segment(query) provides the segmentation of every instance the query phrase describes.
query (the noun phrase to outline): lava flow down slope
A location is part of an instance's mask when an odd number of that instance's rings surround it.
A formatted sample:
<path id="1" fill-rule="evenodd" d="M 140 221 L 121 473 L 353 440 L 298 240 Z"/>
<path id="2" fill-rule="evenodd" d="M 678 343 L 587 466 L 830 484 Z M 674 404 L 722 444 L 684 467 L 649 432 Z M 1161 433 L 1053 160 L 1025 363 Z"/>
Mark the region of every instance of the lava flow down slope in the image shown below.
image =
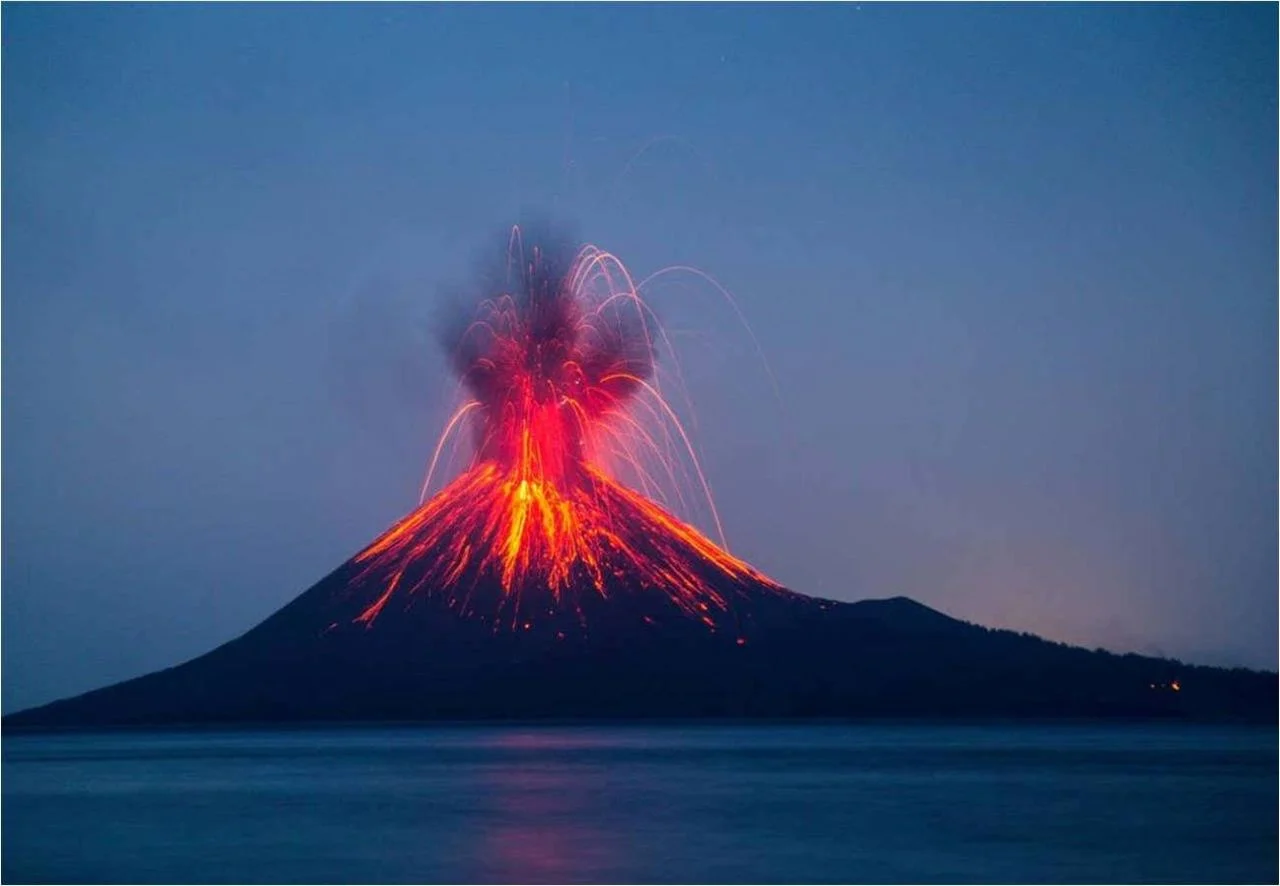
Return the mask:
<path id="1" fill-rule="evenodd" d="M 526 240 L 514 230 L 502 266 L 474 313 L 449 328 L 444 340 L 459 380 L 460 401 L 433 452 L 418 507 L 323 580 L 248 633 L 185 664 L 4 718 L 4 727 L 38 729 L 173 724 L 569 717 L 1003 716 L 1180 716 L 1275 720 L 1276 675 L 1192 667 L 1169 661 L 1088 651 L 957 621 L 904 598 L 847 604 L 815 599 L 786 589 L 728 552 L 707 481 L 685 426 L 665 393 L 681 385 L 659 372 L 658 351 L 674 360 L 667 335 L 621 262 L 601 249 Z M 467 460 L 456 477 L 430 496 L 434 476 L 461 456 Z M 674 511 L 697 513 L 721 536 L 718 544 Z"/>
<path id="2" fill-rule="evenodd" d="M 554 628 L 558 637 L 590 633 L 593 604 L 621 594 L 646 624 L 676 614 L 700 622 L 709 631 L 734 631 L 742 604 L 754 594 L 790 596 L 782 589 L 618 477 L 629 476 L 649 494 L 679 498 L 693 477 L 718 528 L 710 491 L 687 433 L 656 379 L 655 339 L 664 334 L 624 267 L 611 255 L 589 246 L 575 252 L 534 244 L 527 253 L 516 228 L 507 249 L 507 271 L 501 293 L 481 303 L 476 315 L 447 338 L 455 369 L 467 397 L 449 421 L 434 454 L 422 492 L 425 497 L 444 445 L 467 424 L 472 434 L 472 462 L 458 478 L 356 556 L 356 587 L 376 590 L 376 596 L 354 620 L 372 629 L 388 608 L 413 606 L 421 597 L 434 598 L 462 618 L 476 619 L 499 632 Z"/>

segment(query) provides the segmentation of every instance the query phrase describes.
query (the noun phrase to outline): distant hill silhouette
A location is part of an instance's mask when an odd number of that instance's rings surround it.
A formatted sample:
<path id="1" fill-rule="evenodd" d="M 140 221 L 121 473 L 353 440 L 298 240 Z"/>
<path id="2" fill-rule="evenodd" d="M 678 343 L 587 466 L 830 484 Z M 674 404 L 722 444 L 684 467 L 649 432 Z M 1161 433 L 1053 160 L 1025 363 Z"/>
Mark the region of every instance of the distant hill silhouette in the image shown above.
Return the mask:
<path id="1" fill-rule="evenodd" d="M 1081 649 L 958 621 L 904 597 L 847 604 L 815 599 L 744 579 L 725 591 L 730 610 L 709 627 L 661 595 L 623 583 L 606 597 L 583 593 L 576 611 L 512 627 L 461 614 L 442 597 L 425 594 L 397 598 L 370 623 L 359 621 L 377 587 L 354 558 L 246 634 L 185 664 L 3 718 L 5 731 L 204 724 L 567 718 L 1165 718 L 1273 723 L 1278 718 L 1276 674 L 1192 666 L 1173 661 Z M 476 600 L 502 593 L 496 585 L 475 591 Z"/>

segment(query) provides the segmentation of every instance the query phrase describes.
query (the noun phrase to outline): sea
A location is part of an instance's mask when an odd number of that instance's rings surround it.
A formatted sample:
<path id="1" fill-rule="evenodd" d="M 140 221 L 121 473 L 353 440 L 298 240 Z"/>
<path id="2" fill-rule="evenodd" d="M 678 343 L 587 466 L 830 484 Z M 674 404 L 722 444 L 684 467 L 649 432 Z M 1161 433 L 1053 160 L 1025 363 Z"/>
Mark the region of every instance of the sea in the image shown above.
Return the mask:
<path id="1" fill-rule="evenodd" d="M 1276 729 L 1173 725 L 877 724 L 846 725 L 474 725 L 270 731 L 174 731 L 2 737 L 0 875 L 5 883 L 1091 883 L 1275 883 L 1278 879 L 1278 750 Z"/>

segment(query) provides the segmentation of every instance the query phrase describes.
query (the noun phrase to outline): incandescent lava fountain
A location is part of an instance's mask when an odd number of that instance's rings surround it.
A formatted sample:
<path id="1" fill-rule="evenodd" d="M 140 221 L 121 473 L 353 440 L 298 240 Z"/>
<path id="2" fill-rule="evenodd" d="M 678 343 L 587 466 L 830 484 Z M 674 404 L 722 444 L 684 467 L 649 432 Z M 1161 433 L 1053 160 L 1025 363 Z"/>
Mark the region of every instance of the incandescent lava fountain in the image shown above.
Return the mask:
<path id="1" fill-rule="evenodd" d="M 619 259 L 591 245 L 574 250 L 525 245 L 517 228 L 508 243 L 504 284 L 486 297 L 447 342 L 463 396 L 437 443 L 423 488 L 424 498 L 446 447 L 469 448 L 470 462 L 460 474 L 360 553 L 354 587 L 368 596 L 355 621 L 371 627 L 389 607 L 414 605 L 423 594 L 442 600 L 459 615 L 491 622 L 495 630 L 528 630 L 549 626 L 559 633 L 590 630 L 588 612 L 604 599 L 627 598 L 635 617 L 651 623 L 675 617 L 697 619 L 709 630 L 742 631 L 742 603 L 760 592 L 789 597 L 789 593 L 667 510 L 687 503 L 696 491 L 718 530 L 719 520 L 688 434 L 658 382 L 655 344 L 670 342 Z"/>

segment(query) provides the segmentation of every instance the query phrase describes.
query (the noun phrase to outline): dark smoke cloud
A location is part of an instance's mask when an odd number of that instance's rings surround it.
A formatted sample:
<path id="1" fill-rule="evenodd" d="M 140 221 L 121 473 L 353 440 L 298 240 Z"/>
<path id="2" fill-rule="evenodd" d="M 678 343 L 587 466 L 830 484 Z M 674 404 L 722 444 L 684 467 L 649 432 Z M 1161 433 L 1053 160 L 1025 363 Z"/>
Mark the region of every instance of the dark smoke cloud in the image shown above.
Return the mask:
<path id="1" fill-rule="evenodd" d="M 579 401 L 593 420 L 626 402 L 655 371 L 655 354 L 638 306 L 630 299 L 620 299 L 601 310 L 571 284 L 582 245 L 567 228 L 542 221 L 508 230 L 478 268 L 469 303 L 457 291 L 441 323 L 442 342 L 455 373 L 485 410 L 487 420 L 480 432 L 481 441 L 492 439 L 498 423 L 523 384 L 532 383 L 536 399 L 568 394 Z"/>

